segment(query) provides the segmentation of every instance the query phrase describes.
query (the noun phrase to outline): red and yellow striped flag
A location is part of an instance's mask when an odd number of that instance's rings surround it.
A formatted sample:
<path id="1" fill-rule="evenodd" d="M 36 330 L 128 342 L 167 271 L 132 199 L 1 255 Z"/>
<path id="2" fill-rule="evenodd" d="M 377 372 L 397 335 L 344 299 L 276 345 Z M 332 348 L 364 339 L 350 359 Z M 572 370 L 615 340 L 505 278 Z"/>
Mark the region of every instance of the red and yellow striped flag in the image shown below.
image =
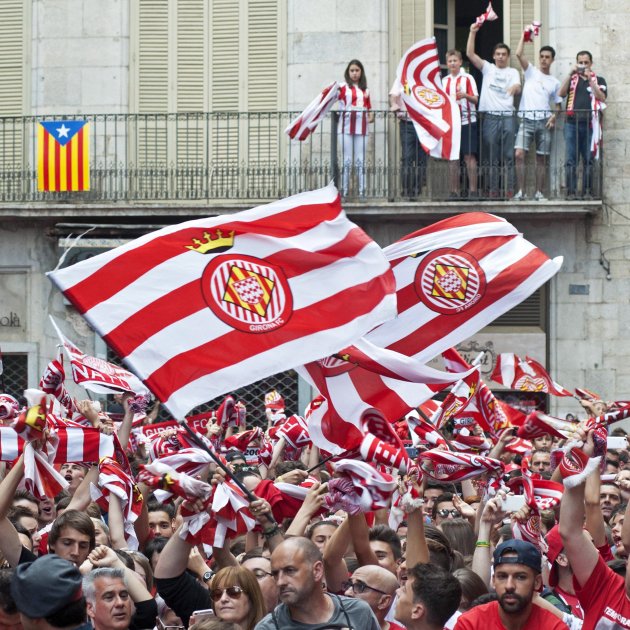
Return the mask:
<path id="1" fill-rule="evenodd" d="M 89 146 L 89 123 L 81 120 L 63 120 L 59 121 L 41 121 L 38 128 L 38 191 L 86 191 L 90 189 Z"/>

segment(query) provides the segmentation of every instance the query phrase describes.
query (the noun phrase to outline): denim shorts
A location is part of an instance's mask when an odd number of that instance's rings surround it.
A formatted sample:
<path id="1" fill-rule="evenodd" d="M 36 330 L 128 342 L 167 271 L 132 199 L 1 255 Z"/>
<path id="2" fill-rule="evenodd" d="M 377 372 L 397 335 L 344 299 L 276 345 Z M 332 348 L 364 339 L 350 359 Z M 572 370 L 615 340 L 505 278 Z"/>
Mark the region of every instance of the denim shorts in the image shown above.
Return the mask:
<path id="1" fill-rule="evenodd" d="M 535 141 L 536 147 L 536 153 L 539 155 L 549 155 L 551 147 L 551 130 L 545 127 L 548 118 L 534 120 L 526 118 L 522 118 L 520 122 L 515 142 L 515 149 L 520 149 L 528 151 L 533 139 Z"/>

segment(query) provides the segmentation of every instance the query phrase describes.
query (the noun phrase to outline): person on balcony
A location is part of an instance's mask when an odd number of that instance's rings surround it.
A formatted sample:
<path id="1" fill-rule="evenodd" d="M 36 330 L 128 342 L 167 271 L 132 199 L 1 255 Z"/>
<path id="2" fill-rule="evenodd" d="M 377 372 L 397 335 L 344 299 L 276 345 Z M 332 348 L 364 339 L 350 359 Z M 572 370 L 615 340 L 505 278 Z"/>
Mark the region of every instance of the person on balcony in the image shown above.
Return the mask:
<path id="1" fill-rule="evenodd" d="M 605 105 L 607 94 L 607 84 L 604 78 L 592 71 L 592 54 L 587 50 L 578 52 L 576 58 L 577 62 L 563 82 L 558 93 L 562 97 L 567 96 L 566 111 L 566 122 L 564 127 L 566 158 L 565 162 L 566 172 L 567 200 L 576 199 L 577 187 L 577 168 L 581 156 L 583 164 L 582 181 L 582 196 L 589 199 L 592 195 L 593 175 L 593 160 L 597 157 L 601 140 L 601 113 Z"/>
<path id="2" fill-rule="evenodd" d="M 344 74 L 345 82 L 341 84 L 338 97 L 340 108 L 339 133 L 342 134 L 342 161 L 343 165 L 342 192 L 344 196 L 348 196 L 351 170 L 358 174 L 359 196 L 365 196 L 365 158 L 368 130 L 368 124 L 373 122 L 373 116 L 367 82 L 363 65 L 359 60 L 353 59 L 348 65 Z"/>
<path id="3" fill-rule="evenodd" d="M 560 112 L 562 99 L 559 95 L 560 81 L 549 73 L 555 57 L 555 50 L 550 46 L 542 46 L 539 53 L 539 68 L 534 67 L 524 55 L 525 31 L 521 36 L 516 52 L 517 57 L 524 72 L 524 84 L 519 109 L 520 124 L 515 143 L 515 159 L 518 190 L 513 200 L 526 200 L 525 187 L 525 157 L 533 139 L 536 145 L 536 191 L 534 197 L 534 201 L 545 201 L 544 192 L 547 163 L 551 147 L 551 133 L 556 121 L 556 113 L 551 111 L 549 102 L 553 101 L 556 111 Z"/>
<path id="4" fill-rule="evenodd" d="M 521 92 L 520 78 L 517 70 L 510 67 L 510 48 L 504 43 L 495 44 L 493 51 L 493 64 L 485 60 L 475 53 L 475 39 L 480 26 L 474 22 L 470 27 L 466 51 L 469 61 L 484 74 L 478 110 L 481 114 L 482 166 L 489 185 L 489 196 L 498 199 L 500 190 L 507 192 L 508 198 L 513 188 L 514 172 L 514 147 L 516 132 L 514 97 Z M 505 177 L 501 183 L 501 171 Z"/>
<path id="5" fill-rule="evenodd" d="M 401 178 L 402 196 L 414 201 L 421 192 L 426 180 L 427 156 L 419 141 L 413 122 L 409 117 L 406 107 L 402 98 L 403 88 L 400 80 L 396 78 L 389 93 L 390 105 L 390 111 L 394 112 L 399 120 L 401 161 Z"/>
<path id="6" fill-rule="evenodd" d="M 477 86 L 473 77 L 462 69 L 462 53 L 458 50 L 452 49 L 446 52 L 446 60 L 449 73 L 443 79 L 444 90 L 453 98 L 457 100 L 460 111 L 462 128 L 461 133 L 460 158 L 464 160 L 468 177 L 468 197 L 473 198 L 478 197 L 477 184 L 477 157 L 478 151 L 477 106 L 479 99 Z M 451 196 L 459 197 L 460 180 L 459 164 L 455 161 L 451 161 L 450 188 Z"/>

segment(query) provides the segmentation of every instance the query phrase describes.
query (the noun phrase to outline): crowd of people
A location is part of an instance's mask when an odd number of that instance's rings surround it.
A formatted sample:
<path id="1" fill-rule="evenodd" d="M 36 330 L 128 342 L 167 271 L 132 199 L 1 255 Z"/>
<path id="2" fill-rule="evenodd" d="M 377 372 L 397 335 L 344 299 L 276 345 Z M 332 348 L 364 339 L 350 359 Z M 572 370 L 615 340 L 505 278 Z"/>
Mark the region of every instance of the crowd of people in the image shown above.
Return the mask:
<path id="1" fill-rule="evenodd" d="M 138 402 L 148 398 L 122 395 L 123 419 L 101 412 L 89 401 L 73 402 L 73 418 L 65 422 L 111 437 L 118 446 L 115 457 L 131 483 L 112 489 L 113 464 L 107 456 L 101 462 L 70 462 L 57 466 L 67 488 L 51 497 L 33 479 L 27 446 L 16 460 L 5 465 L 0 494 L 0 624 L 8 628 L 92 628 L 104 630 L 155 628 L 164 630 L 353 628 L 364 630 L 504 628 L 630 628 L 630 577 L 626 577 L 630 524 L 624 521 L 630 495 L 629 448 L 607 446 L 607 403 L 592 397 L 581 400 L 587 417 L 573 422 L 569 438 L 543 433 L 530 440 L 517 439 L 510 427 L 494 438 L 467 422 L 471 458 L 499 464 L 453 480 L 454 466 L 410 466 L 403 472 L 356 459 L 348 466 L 324 456 L 309 440 L 307 425 L 297 416 L 286 416 L 283 397 L 273 391 L 265 398 L 267 427 L 247 429 L 243 406 L 233 401 L 213 414 L 201 434 L 218 459 L 208 458 L 182 427 L 160 422 Z M 23 408 L 7 394 L 0 396 L 2 425 L 17 432 L 38 453 L 61 425 Z M 444 432 L 442 451 L 465 439 Z M 431 452 L 432 443 L 420 441 L 415 448 Z M 609 435 L 618 440 L 626 434 L 615 428 Z M 132 518 L 129 506 L 139 506 Z"/>
<path id="2" fill-rule="evenodd" d="M 511 51 L 506 43 L 497 43 L 493 48 L 492 61 L 481 58 L 475 51 L 476 38 L 481 25 L 474 23 L 470 28 L 466 51 L 467 60 L 482 74 L 482 87 L 480 92 L 473 76 L 464 71 L 462 53 L 455 49 L 448 50 L 443 61 L 449 70 L 442 81 L 445 92 L 457 101 L 461 115 L 460 163 L 453 161 L 450 168 L 449 187 L 451 198 L 509 198 L 519 202 L 527 199 L 526 158 L 528 151 L 535 145 L 534 190 L 528 194 L 535 201 L 546 201 L 547 173 L 558 116 L 562 110 L 563 97 L 567 97 L 564 130 L 565 156 L 565 182 L 567 199 L 591 198 L 595 191 L 594 164 L 600 153 L 602 115 L 607 95 L 607 81 L 592 70 L 592 54 L 585 50 L 578 52 L 575 64 L 562 82 L 552 74 L 551 69 L 557 51 L 547 44 L 540 48 L 537 66 L 529 61 L 525 52 L 526 43 L 532 39 L 524 32 L 517 46 L 516 56 L 523 73 L 523 83 L 517 69 L 511 66 Z M 340 111 L 339 132 L 342 137 L 343 195 L 353 192 L 350 183 L 352 172 L 358 176 L 358 194 L 364 197 L 366 189 L 366 148 L 369 123 L 374 122 L 364 67 L 360 61 L 352 60 L 348 65 L 340 93 Z M 427 159 L 402 97 L 404 87 L 396 78 L 389 94 L 391 111 L 399 118 L 400 137 L 401 189 L 403 197 L 418 198 L 426 181 Z M 582 182 L 579 188 L 577 178 L 581 159 Z"/>

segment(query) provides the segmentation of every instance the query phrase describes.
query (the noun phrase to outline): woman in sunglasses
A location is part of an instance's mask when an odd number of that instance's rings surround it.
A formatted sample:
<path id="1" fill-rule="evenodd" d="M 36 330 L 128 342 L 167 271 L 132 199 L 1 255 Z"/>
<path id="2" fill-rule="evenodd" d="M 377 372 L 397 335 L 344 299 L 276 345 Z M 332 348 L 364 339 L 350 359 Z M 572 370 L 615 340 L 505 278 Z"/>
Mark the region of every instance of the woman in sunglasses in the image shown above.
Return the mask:
<path id="1" fill-rule="evenodd" d="M 241 630 L 253 630 L 254 626 L 262 619 L 265 614 L 264 600 L 256 576 L 250 571 L 241 567 L 231 566 L 219 570 L 213 578 L 211 584 L 210 593 L 215 614 L 220 620 L 236 623 Z"/>

